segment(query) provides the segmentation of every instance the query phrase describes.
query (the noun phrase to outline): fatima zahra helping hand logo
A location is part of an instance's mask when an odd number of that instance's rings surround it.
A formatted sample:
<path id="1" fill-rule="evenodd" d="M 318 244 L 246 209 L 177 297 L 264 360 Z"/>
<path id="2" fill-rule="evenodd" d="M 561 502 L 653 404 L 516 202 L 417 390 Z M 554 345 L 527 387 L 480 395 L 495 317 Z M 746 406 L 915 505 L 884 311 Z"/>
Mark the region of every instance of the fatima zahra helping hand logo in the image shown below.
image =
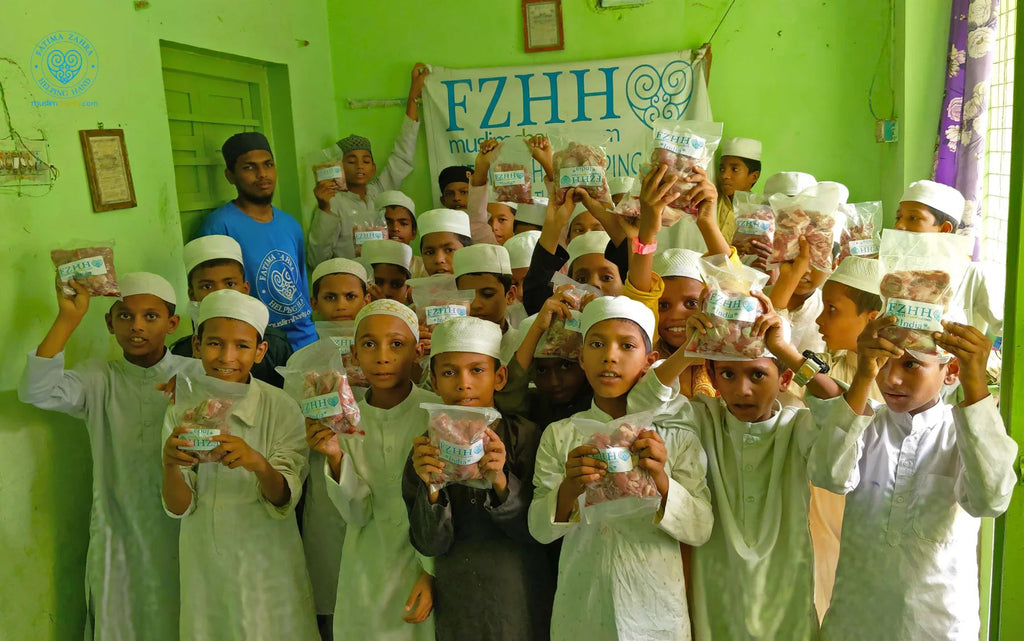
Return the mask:
<path id="1" fill-rule="evenodd" d="M 38 86 L 51 96 L 61 99 L 72 99 L 81 95 L 94 84 L 97 74 L 97 53 L 91 42 L 84 35 L 71 31 L 57 31 L 47 35 L 38 42 L 33 49 L 31 57 L 31 72 Z"/>
<path id="2" fill-rule="evenodd" d="M 631 71 L 626 82 L 626 95 L 629 105 L 635 116 L 649 128 L 653 128 L 653 123 L 660 119 L 678 120 L 685 114 L 693 93 L 693 67 L 690 62 L 679 60 L 672 60 L 660 71 L 649 64 L 640 65 Z"/>

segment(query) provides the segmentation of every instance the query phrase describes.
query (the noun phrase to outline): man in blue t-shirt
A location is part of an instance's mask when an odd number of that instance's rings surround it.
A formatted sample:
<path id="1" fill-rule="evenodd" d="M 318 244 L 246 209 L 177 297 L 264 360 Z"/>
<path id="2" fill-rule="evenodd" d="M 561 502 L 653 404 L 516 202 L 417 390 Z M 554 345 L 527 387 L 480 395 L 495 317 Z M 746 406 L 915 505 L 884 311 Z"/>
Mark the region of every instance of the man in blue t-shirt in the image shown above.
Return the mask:
<path id="1" fill-rule="evenodd" d="M 232 136 L 223 144 L 222 151 L 226 165 L 225 176 L 236 189 L 238 197 L 205 216 L 196 237 L 218 234 L 233 237 L 242 248 L 245 275 L 254 295 L 267 305 L 270 313 L 270 326 L 284 331 L 293 349 L 297 350 L 317 339 L 311 316 L 305 265 L 303 232 L 298 222 L 289 214 L 271 205 L 276 184 L 277 172 L 269 143 L 263 134 L 256 132 L 243 132 Z"/>

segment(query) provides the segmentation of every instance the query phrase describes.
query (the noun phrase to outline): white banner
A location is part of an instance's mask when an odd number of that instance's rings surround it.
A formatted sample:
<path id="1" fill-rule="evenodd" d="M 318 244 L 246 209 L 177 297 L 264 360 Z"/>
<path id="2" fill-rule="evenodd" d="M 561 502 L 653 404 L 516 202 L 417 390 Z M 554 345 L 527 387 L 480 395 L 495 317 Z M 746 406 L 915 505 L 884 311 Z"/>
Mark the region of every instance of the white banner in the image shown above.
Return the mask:
<path id="1" fill-rule="evenodd" d="M 610 135 L 608 177 L 637 176 L 646 159 L 644 153 L 653 122 L 660 118 L 702 120 L 712 120 L 704 70 L 706 60 L 690 50 L 626 58 L 535 66 L 470 69 L 432 68 L 424 90 L 424 115 L 434 200 L 440 199 L 435 177 L 448 165 L 473 165 L 481 142 L 489 138 L 501 139 L 520 134 L 572 135 L 603 134 Z M 534 161 L 535 194 L 544 195 L 543 172 Z"/>

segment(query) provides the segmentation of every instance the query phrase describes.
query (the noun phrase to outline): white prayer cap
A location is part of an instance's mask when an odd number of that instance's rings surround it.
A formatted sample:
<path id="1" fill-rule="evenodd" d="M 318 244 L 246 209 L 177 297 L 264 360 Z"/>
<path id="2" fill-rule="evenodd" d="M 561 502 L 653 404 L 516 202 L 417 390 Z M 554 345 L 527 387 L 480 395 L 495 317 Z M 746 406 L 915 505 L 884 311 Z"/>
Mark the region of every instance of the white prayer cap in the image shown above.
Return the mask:
<path id="1" fill-rule="evenodd" d="M 911 183 L 905 190 L 900 202 L 910 201 L 918 202 L 933 208 L 947 215 L 958 223 L 962 221 L 965 205 L 965 197 L 955 188 L 929 180 L 921 180 Z"/>
<path id="2" fill-rule="evenodd" d="M 118 284 L 121 294 L 119 298 L 121 300 L 133 295 L 146 294 L 153 295 L 172 305 L 176 305 L 176 295 L 174 289 L 166 279 L 159 275 L 147 272 L 135 272 L 122 275 L 118 278 Z"/>
<path id="3" fill-rule="evenodd" d="M 436 325 L 431 335 L 431 358 L 446 352 L 466 352 L 486 355 L 500 360 L 501 354 L 502 332 L 500 326 L 490 321 L 470 316 L 450 318 Z"/>
<path id="4" fill-rule="evenodd" d="M 702 254 L 692 250 L 680 248 L 670 248 L 657 253 L 653 260 L 653 271 L 661 277 L 685 277 L 699 281 L 703 281 L 699 267 Z"/>
<path id="5" fill-rule="evenodd" d="M 362 246 L 361 257 L 363 263 L 371 267 L 376 264 L 392 264 L 403 268 L 406 272 L 411 273 L 410 266 L 412 258 L 412 248 L 408 245 L 394 240 L 384 239 L 376 239 L 365 242 Z"/>
<path id="6" fill-rule="evenodd" d="M 773 175 L 766 180 L 764 187 L 764 194 L 768 196 L 773 194 L 780 193 L 790 196 L 794 196 L 817 183 L 816 179 L 812 175 L 801 172 L 780 172 Z"/>
<path id="7" fill-rule="evenodd" d="M 374 200 L 374 206 L 376 210 L 381 210 L 389 206 L 401 206 L 407 209 L 414 217 L 416 212 L 413 200 L 402 192 L 395 190 L 389 190 L 379 193 Z"/>
<path id="8" fill-rule="evenodd" d="M 483 273 L 502 274 L 511 276 L 511 270 L 509 253 L 502 245 L 486 244 L 482 243 L 458 249 L 453 255 L 453 272 L 456 279 L 462 275 L 474 273 Z"/>
<path id="9" fill-rule="evenodd" d="M 361 322 L 368 317 L 376 315 L 387 315 L 392 316 L 406 323 L 415 341 L 419 339 L 419 324 L 416 314 L 407 306 L 391 299 L 380 299 L 372 301 L 360 309 L 355 318 L 354 323 L 355 330 L 353 334 L 358 335 L 358 329 Z"/>
<path id="10" fill-rule="evenodd" d="M 828 281 L 842 284 L 871 294 L 880 295 L 880 282 L 884 274 L 880 262 L 875 259 L 853 256 L 844 259 L 829 277 Z"/>
<path id="11" fill-rule="evenodd" d="M 260 336 L 264 336 L 269 320 L 269 311 L 262 301 L 254 297 L 235 290 L 225 289 L 212 292 L 201 301 L 197 323 L 201 325 L 211 318 L 227 318 L 239 320 L 249 324 L 256 329 Z"/>
<path id="12" fill-rule="evenodd" d="M 335 274 L 348 274 L 357 277 L 363 282 L 367 282 L 367 276 L 366 269 L 359 263 L 354 260 L 338 257 L 321 262 L 314 270 L 310 279 L 310 283 L 314 284 L 320 279 L 325 276 Z"/>
<path id="13" fill-rule="evenodd" d="M 758 140 L 747 138 L 733 137 L 724 139 L 721 141 L 721 156 L 733 156 L 760 161 L 762 154 L 762 143 Z"/>
<path id="14" fill-rule="evenodd" d="M 504 243 L 504 247 L 507 251 L 509 255 L 511 269 L 517 269 L 529 267 L 532 259 L 532 256 L 540 238 L 541 232 L 536 230 L 530 230 L 514 235 Z"/>
<path id="15" fill-rule="evenodd" d="M 839 204 L 847 204 L 849 197 L 849 190 L 844 184 L 832 181 L 822 181 L 817 183 L 817 187 L 832 187 L 837 190 L 839 198 Z"/>
<path id="16" fill-rule="evenodd" d="M 210 235 L 197 238 L 186 244 L 183 249 L 183 257 L 187 276 L 199 265 L 204 262 L 217 259 L 227 259 L 234 260 L 244 266 L 241 247 L 237 241 L 229 236 L 223 235 Z"/>
<path id="17" fill-rule="evenodd" d="M 520 204 L 516 212 L 515 218 L 517 222 L 538 226 L 543 226 L 545 220 L 548 203 L 548 199 L 543 197 L 534 197 L 532 204 Z"/>
<path id="18" fill-rule="evenodd" d="M 630 193 L 635 185 L 636 180 L 634 177 L 625 176 L 621 177 L 608 178 L 608 182 L 609 192 L 611 195 L 624 194 Z"/>
<path id="19" fill-rule="evenodd" d="M 577 236 L 568 244 L 567 251 L 569 256 L 567 264 L 570 268 L 576 259 L 584 255 L 591 254 L 600 254 L 603 256 L 611 237 L 605 231 L 590 231 Z"/>
<path id="20" fill-rule="evenodd" d="M 499 204 L 507 207 L 511 209 L 513 213 L 517 212 L 519 205 L 518 203 L 506 201 L 491 201 L 487 204 Z"/>
<path id="21" fill-rule="evenodd" d="M 652 343 L 656 326 L 653 312 L 644 304 L 624 296 L 605 296 L 593 300 L 584 307 L 582 314 L 582 333 L 585 338 L 594 325 L 600 322 L 611 319 L 622 319 L 632 321 L 638 324 Z"/>
<path id="22" fill-rule="evenodd" d="M 576 204 L 568 220 L 567 225 L 571 226 L 573 220 L 581 214 L 589 211 L 584 204 L 581 202 Z"/>
<path id="23" fill-rule="evenodd" d="M 420 239 L 431 233 L 448 232 L 467 237 L 471 236 L 470 221 L 466 212 L 458 210 L 440 208 L 425 212 L 419 216 L 417 223 Z"/>

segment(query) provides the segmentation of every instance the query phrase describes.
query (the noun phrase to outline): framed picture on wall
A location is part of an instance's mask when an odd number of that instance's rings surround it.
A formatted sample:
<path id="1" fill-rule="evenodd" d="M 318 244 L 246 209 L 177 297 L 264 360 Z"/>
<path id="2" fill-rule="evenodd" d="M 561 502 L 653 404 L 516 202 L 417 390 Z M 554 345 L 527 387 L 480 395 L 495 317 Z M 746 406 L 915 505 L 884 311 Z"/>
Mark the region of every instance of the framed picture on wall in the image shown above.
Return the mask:
<path id="1" fill-rule="evenodd" d="M 136 207 L 137 203 L 132 179 L 123 130 L 119 129 L 101 129 L 97 130 L 79 130 L 94 212 L 99 212 Z"/>
<path id="2" fill-rule="evenodd" d="M 561 4 L 561 0 L 522 0 L 522 4 L 525 51 L 529 53 L 534 52 L 560 50 L 564 49 L 564 41 Z"/>

